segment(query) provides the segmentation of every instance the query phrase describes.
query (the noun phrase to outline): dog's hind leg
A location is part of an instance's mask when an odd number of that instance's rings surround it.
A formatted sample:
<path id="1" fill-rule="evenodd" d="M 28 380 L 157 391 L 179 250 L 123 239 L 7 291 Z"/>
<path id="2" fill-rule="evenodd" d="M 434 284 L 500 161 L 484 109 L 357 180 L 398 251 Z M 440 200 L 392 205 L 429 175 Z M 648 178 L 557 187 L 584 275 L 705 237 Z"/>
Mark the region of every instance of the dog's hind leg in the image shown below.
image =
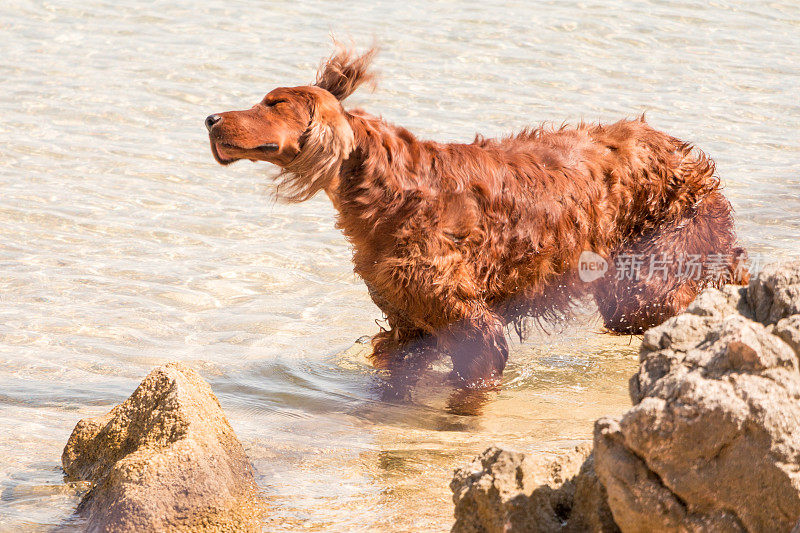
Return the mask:
<path id="1" fill-rule="evenodd" d="M 628 334 L 639 333 L 685 310 L 703 288 L 710 286 L 720 286 L 726 283 L 745 284 L 750 277 L 744 265 L 746 254 L 743 249 L 735 246 L 736 241 L 730 203 L 716 190 L 708 196 L 680 220 L 621 247 L 612 254 L 609 261 L 609 269 L 603 278 L 594 282 L 593 293 L 606 327 L 613 332 Z"/>

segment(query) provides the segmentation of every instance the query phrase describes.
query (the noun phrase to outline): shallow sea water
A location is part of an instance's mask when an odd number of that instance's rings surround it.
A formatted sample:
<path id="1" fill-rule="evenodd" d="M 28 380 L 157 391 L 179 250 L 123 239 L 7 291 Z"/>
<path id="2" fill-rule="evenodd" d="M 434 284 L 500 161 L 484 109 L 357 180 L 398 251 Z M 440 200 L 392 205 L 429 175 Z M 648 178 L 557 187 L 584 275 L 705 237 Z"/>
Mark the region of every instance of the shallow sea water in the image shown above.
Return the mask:
<path id="1" fill-rule="evenodd" d="M 154 364 L 184 360 L 209 380 L 253 462 L 271 512 L 265 531 L 327 530 L 443 531 L 453 522 L 448 484 L 453 470 L 492 444 L 549 454 L 590 438 L 593 419 L 628 407 L 627 382 L 636 365 L 638 338 L 604 336 L 593 318 L 514 344 L 503 386 L 466 409 L 444 382 L 446 363 L 437 366 L 414 388 L 410 405 L 382 401 L 383 376 L 366 363 L 360 337 L 375 333 L 380 315 L 351 269 L 349 246 L 333 226 L 333 210 L 324 195 L 297 206 L 272 200 L 268 165 L 216 166 L 209 152 L 203 120 L 211 112 L 250 107 L 274 86 L 308 84 L 319 61 L 330 52 L 329 32 L 364 46 L 376 38 L 383 48 L 376 65 L 382 74 L 376 92 L 359 92 L 349 101 L 430 139 L 468 141 L 478 132 L 494 136 L 544 121 L 612 121 L 646 112 L 652 125 L 695 143 L 713 156 L 736 212 L 742 243 L 762 262 L 800 257 L 800 4 L 794 2 L 700 1 L 404 2 L 236 2 L 29 1 L 5 0 L 0 7 L 0 435 L 0 531 L 41 531 L 66 522 L 81 526 L 71 515 L 80 495 L 62 482 L 59 454 L 78 419 L 101 414 L 126 398 Z"/>

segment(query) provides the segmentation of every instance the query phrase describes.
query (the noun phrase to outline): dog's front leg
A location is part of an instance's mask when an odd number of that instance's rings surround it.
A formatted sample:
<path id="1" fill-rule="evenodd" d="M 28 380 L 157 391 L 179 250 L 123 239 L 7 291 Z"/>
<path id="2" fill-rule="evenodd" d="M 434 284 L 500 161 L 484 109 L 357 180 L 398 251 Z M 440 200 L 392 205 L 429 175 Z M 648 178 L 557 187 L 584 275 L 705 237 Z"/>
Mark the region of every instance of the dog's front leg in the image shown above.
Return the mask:
<path id="1" fill-rule="evenodd" d="M 439 336 L 439 347 L 450 355 L 453 363 L 453 377 L 461 384 L 470 388 L 485 388 L 494 386 L 499 382 L 508 357 L 508 348 L 504 333 L 502 320 L 490 311 L 483 311 L 454 325 L 444 334 Z"/>

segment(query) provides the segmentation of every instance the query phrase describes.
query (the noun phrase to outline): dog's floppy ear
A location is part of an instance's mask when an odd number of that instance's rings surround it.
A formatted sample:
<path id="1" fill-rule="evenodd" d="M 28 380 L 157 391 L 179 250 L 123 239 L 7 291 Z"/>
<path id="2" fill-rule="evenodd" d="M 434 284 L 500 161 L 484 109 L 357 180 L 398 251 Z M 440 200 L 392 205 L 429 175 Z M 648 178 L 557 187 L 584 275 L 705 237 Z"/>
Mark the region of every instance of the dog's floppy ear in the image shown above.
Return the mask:
<path id="1" fill-rule="evenodd" d="M 320 94 L 315 98 L 311 121 L 302 136 L 300 151 L 290 163 L 285 166 L 277 178 L 278 182 L 277 196 L 292 202 L 299 202 L 309 199 L 319 191 L 327 188 L 338 181 L 342 164 L 351 154 L 355 142 L 354 133 L 339 102 L 322 91 L 316 91 Z"/>
<path id="2" fill-rule="evenodd" d="M 360 56 L 353 50 L 337 44 L 338 51 L 322 63 L 317 73 L 315 85 L 332 93 L 340 102 L 353 93 L 358 87 L 367 82 L 374 83 L 375 75 L 370 69 L 371 63 L 378 49 L 374 46 Z"/>

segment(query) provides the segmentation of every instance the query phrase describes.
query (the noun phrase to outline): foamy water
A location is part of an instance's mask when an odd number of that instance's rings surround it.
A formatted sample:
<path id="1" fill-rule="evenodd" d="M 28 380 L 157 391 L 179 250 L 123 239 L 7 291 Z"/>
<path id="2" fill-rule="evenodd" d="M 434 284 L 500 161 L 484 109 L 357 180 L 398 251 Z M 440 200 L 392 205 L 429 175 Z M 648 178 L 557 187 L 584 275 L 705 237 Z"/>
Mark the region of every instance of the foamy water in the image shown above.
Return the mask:
<path id="1" fill-rule="evenodd" d="M 27 2 L 7 0 L 0 7 L 0 147 L 0 531 L 41 530 L 69 521 L 80 495 L 62 481 L 59 454 L 78 419 L 102 413 L 126 398 L 153 365 L 170 360 L 185 360 L 209 380 L 251 458 L 272 512 L 265 530 L 447 530 L 453 513 L 448 484 L 452 471 L 491 444 L 549 452 L 589 438 L 595 417 L 623 412 L 627 405 L 627 380 L 635 366 L 637 339 L 599 335 L 596 321 L 514 345 L 502 390 L 485 395 L 475 409 L 454 407 L 454 392 L 443 383 L 447 364 L 438 365 L 413 392 L 411 405 L 382 401 L 382 376 L 370 368 L 356 339 L 375 333 L 380 315 L 352 270 L 348 245 L 333 225 L 333 210 L 324 195 L 301 205 L 281 205 L 271 199 L 267 164 L 219 167 L 210 156 L 203 120 L 208 113 L 249 107 L 275 86 L 309 83 L 319 60 L 330 52 L 329 32 L 364 45 L 377 38 L 382 49 L 376 64 L 382 75 L 376 93 L 358 92 L 350 101 L 430 139 L 468 141 L 478 132 L 493 136 L 543 121 L 611 121 L 645 112 L 652 125 L 697 144 L 715 158 L 745 246 L 764 261 L 798 258 L 800 229 L 800 6 L 795 2 L 535 2 L 484 2 L 474 8 L 455 2 L 276 3 L 259 5 L 240 2 Z"/>

